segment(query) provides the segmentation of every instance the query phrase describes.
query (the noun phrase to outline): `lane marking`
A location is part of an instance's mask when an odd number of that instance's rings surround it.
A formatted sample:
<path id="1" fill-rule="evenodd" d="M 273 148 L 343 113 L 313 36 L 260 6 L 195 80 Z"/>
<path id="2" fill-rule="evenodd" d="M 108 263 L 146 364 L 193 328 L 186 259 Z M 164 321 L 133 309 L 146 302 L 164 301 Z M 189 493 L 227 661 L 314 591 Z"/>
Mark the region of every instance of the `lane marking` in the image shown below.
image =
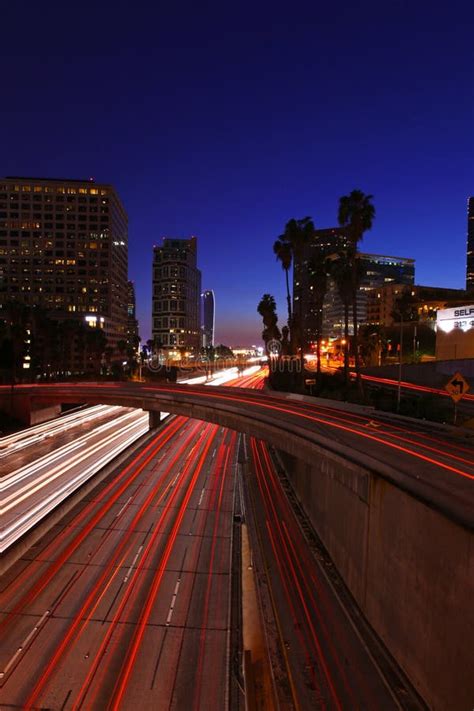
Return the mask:
<path id="1" fill-rule="evenodd" d="M 13 665 L 18 657 L 33 637 L 39 630 L 46 617 L 50 614 L 50 610 L 47 610 L 42 616 L 37 623 L 30 632 L 20 645 L 10 660 L 7 664 L 2 672 L 0 672 L 0 678 L 2 678 L 6 675 Z"/>
<path id="2" fill-rule="evenodd" d="M 143 543 L 139 548 L 128 570 L 126 575 L 123 580 L 123 584 L 127 582 L 130 576 L 132 570 L 143 548 Z"/>
<path id="3" fill-rule="evenodd" d="M 177 583 L 176 583 L 171 602 L 166 622 L 166 626 L 169 626 L 173 613 L 176 600 L 180 585 L 182 579 L 178 579 Z"/>
<path id="4" fill-rule="evenodd" d="M 122 507 L 118 513 L 117 513 L 115 518 L 119 517 L 122 512 L 132 499 L 132 496 L 129 497 L 129 498 Z"/>
<path id="5" fill-rule="evenodd" d="M 201 492 L 201 493 L 198 503 L 198 508 L 201 505 L 205 490 L 205 488 L 203 488 Z"/>

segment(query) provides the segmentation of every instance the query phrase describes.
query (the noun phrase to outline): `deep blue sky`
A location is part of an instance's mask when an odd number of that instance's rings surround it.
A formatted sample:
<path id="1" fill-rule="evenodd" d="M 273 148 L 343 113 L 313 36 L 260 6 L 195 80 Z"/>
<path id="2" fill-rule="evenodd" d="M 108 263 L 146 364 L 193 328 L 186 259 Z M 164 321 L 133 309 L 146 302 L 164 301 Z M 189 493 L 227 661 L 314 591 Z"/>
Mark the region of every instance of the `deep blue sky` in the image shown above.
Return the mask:
<path id="1" fill-rule="evenodd" d="M 272 244 L 289 218 L 311 215 L 319 228 L 336 224 L 338 197 L 356 187 L 373 194 L 378 218 L 363 242 L 363 250 L 416 258 L 416 283 L 463 288 L 465 283 L 466 197 L 474 193 L 474 4 L 465 0 L 429 1 L 313 2 L 157 3 L 150 9 L 144 2 L 60 3 L 16 2 L 2 8 L 2 106 L 0 116 L 0 174 L 88 177 L 115 184 L 129 214 L 130 276 L 136 283 L 142 337 L 150 337 L 151 247 L 164 236 L 198 235 L 203 288 L 214 288 L 217 298 L 217 339 L 231 345 L 256 342 L 262 330 L 255 306 L 264 291 L 276 295 L 282 321 L 285 314 L 283 273 L 272 255 Z"/>

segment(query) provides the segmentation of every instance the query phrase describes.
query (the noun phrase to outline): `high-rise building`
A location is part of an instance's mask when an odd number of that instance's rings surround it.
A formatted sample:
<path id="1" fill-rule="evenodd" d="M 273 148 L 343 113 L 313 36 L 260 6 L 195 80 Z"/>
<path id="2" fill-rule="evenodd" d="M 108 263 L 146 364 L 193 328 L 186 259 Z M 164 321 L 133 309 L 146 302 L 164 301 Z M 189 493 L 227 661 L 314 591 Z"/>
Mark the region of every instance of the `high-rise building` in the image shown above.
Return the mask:
<path id="1" fill-rule="evenodd" d="M 128 223 L 127 215 L 117 193 L 111 185 L 96 183 L 92 180 L 56 179 L 21 177 L 0 178 L 0 306 L 10 301 L 17 301 L 27 305 L 41 307 L 52 317 L 58 319 L 78 320 L 90 327 L 103 329 L 109 346 L 114 347 L 119 340 L 126 338 L 127 318 Z"/>
<path id="2" fill-rule="evenodd" d="M 128 281 L 127 286 L 127 341 L 130 345 L 135 346 L 139 334 L 138 321 L 136 317 L 136 298 L 134 282 L 132 281 Z"/>
<path id="3" fill-rule="evenodd" d="M 467 238 L 467 253 L 466 276 L 466 291 L 471 293 L 474 292 L 474 197 L 470 197 L 468 200 L 468 215 Z"/>
<path id="4" fill-rule="evenodd" d="M 318 324 L 321 318 L 320 308 L 316 301 L 315 293 L 310 284 L 312 263 L 318 259 L 321 254 L 327 256 L 342 251 L 348 247 L 348 241 L 345 229 L 340 227 L 315 230 L 313 239 L 304 247 L 301 256 L 295 258 L 293 274 L 293 311 L 298 316 L 301 312 L 305 344 L 316 339 Z"/>
<path id="5" fill-rule="evenodd" d="M 154 246 L 152 306 L 152 335 L 165 351 L 174 351 L 184 349 L 198 354 L 200 346 L 200 310 L 201 274 L 197 266 L 197 240 L 195 236 L 188 239 L 164 238 L 162 246 Z"/>
<path id="6" fill-rule="evenodd" d="M 419 321 L 428 324 L 434 329 L 436 322 L 437 311 L 451 307 L 464 305 L 466 298 L 466 291 L 457 289 L 416 285 L 408 285 L 389 283 L 379 287 L 375 288 L 368 294 L 367 309 L 367 323 L 375 325 L 381 325 L 387 327 L 393 326 L 397 321 L 393 314 L 397 312 L 397 302 L 407 290 L 413 300 L 413 308 L 417 311 Z"/>
<path id="7" fill-rule="evenodd" d="M 214 346 L 215 328 L 215 298 L 213 290 L 206 290 L 201 294 L 202 304 L 202 325 L 201 327 L 202 343 L 203 348 Z"/>
<path id="8" fill-rule="evenodd" d="M 357 258 L 360 260 L 362 275 L 357 296 L 357 317 L 358 323 L 369 323 L 368 304 L 369 294 L 374 290 L 388 284 L 407 285 L 413 285 L 415 274 L 415 260 L 407 258 L 373 254 L 359 253 Z M 328 290 L 323 308 L 323 332 L 325 336 L 336 337 L 342 336 L 344 332 L 344 307 L 336 286 L 332 279 L 329 279 Z M 349 333 L 353 334 L 352 313 L 351 306 Z"/>

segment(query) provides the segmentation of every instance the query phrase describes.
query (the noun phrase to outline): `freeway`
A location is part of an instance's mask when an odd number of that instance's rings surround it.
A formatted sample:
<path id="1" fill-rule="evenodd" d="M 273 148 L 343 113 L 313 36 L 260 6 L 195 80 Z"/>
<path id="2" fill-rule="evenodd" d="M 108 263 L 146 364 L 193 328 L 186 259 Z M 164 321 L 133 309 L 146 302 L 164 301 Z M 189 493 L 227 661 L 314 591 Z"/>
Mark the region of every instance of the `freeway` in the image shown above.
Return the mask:
<path id="1" fill-rule="evenodd" d="M 2 483 L 0 550 L 2 554 L 37 524 L 71 494 L 122 451 L 148 431 L 148 415 L 139 410 L 117 406 L 97 405 L 21 431 L 0 439 L 0 476 Z M 221 373 L 217 379 L 212 380 L 207 384 L 216 384 L 236 380 L 237 368 L 231 368 Z M 251 384 L 258 367 L 252 367 L 245 371 L 246 377 L 242 382 Z M 205 382 L 207 378 L 203 377 L 182 382 Z M 162 420 L 169 413 L 161 413 Z"/>
<path id="2" fill-rule="evenodd" d="M 2 525 L 0 539 L 0 553 L 4 552 L 99 470 L 128 446 L 148 431 L 148 415 L 139 410 L 126 410 L 119 408 L 120 414 L 113 412 L 113 418 L 97 426 L 85 434 L 23 466 L 12 470 L 2 478 L 2 498 L 1 505 Z"/>
<path id="3" fill-rule="evenodd" d="M 156 709 L 227 708 L 230 696 L 232 534 L 238 460 L 249 469 L 244 482 L 254 521 L 250 539 L 253 550 L 263 558 L 275 624 L 265 616 L 268 641 L 276 628 L 275 647 L 269 650 L 278 697 L 286 708 L 404 708 L 351 621 L 302 535 L 279 485 L 267 445 L 254 439 L 239 448 L 239 435 L 216 425 L 176 416 L 148 438 L 147 444 L 109 475 L 5 574 L 1 598 L 0 704 L 5 708 L 96 709 L 130 709 L 136 705 Z M 208 397 L 246 403 L 250 409 L 259 407 L 285 418 L 347 434 L 349 441 L 375 442 L 386 453 L 392 445 L 405 448 L 406 463 L 416 461 L 422 452 L 432 461 L 425 463 L 435 472 L 450 461 L 466 475 L 472 464 L 467 446 L 429 433 L 373 420 L 369 416 L 261 392 L 262 371 L 232 382 L 243 389 L 215 387 Z M 464 475 L 449 471 L 454 481 L 472 482 Z M 194 386 L 180 386 L 192 396 Z"/>
<path id="4" fill-rule="evenodd" d="M 156 709 L 222 709 L 229 708 L 231 655 L 231 588 L 233 517 L 239 456 L 246 458 L 237 433 L 218 426 L 178 416 L 167 421 L 159 431 L 148 436 L 147 444 L 111 473 L 4 575 L 1 599 L 0 703 L 2 708 L 97 709 L 128 709 L 135 705 Z M 267 566 L 282 575 L 280 580 L 271 579 L 283 636 L 276 654 L 270 650 L 277 696 L 281 698 L 288 683 L 276 675 L 282 657 L 287 656 L 286 672 L 293 686 L 288 708 L 332 708 L 333 699 L 361 701 L 366 709 L 374 699 L 384 709 L 400 708 L 385 681 L 317 567 L 277 484 L 264 444 L 253 439 L 248 464 L 255 473 L 251 493 L 259 534 L 250 536 L 256 553 L 262 544 Z M 255 389 L 263 386 L 262 371 L 232 382 Z M 274 541 L 260 541 L 264 530 L 271 532 Z M 370 681 L 364 685 L 359 678 L 367 674 Z"/>
<path id="5" fill-rule="evenodd" d="M 446 432 L 431 431 L 428 423 L 422 421 L 409 423 L 391 422 L 373 412 L 330 401 L 309 400 L 300 396 L 269 392 L 260 392 L 247 388 L 236 389 L 224 386 L 209 388 L 199 385 L 132 383 L 69 383 L 25 387 L 19 390 L 48 401 L 77 398 L 79 394 L 90 401 L 131 406 L 136 403 L 141 406 L 194 415 L 233 427 L 267 440 L 283 449 L 296 443 L 303 457 L 314 458 L 314 445 L 319 445 L 376 471 L 411 493 L 467 526 L 473 526 L 474 496 L 474 447 L 467 441 L 463 443 Z"/>
<path id="6" fill-rule="evenodd" d="M 79 411 L 24 429 L 0 439 L 0 478 L 32 462 L 87 433 L 99 424 L 103 424 L 124 413 L 128 410 L 118 406 L 99 405 L 83 408 Z"/>
<path id="7" fill-rule="evenodd" d="M 227 689 L 226 660 L 228 632 L 230 533 L 233 487 L 232 475 L 237 435 L 210 426 L 176 417 L 127 465 L 112 475 L 33 550 L 7 573 L 2 599 L 1 704 L 5 706 L 61 708 L 130 708 L 132 703 L 147 708 L 188 708 L 201 703 L 203 708 L 222 708 Z"/>
<path id="8" fill-rule="evenodd" d="M 5 575 L 1 601 L 0 699 L 3 707 L 92 708 L 127 708 L 140 703 L 145 708 L 224 708 L 229 700 L 231 542 L 237 433 L 182 417 L 169 420 L 138 454 L 110 475 Z M 261 381 L 261 372 L 235 381 L 249 385 Z"/>
<path id="9" fill-rule="evenodd" d="M 267 603 L 262 605 L 268 630 L 267 635 L 273 644 L 273 673 L 278 682 L 277 691 L 280 708 L 291 707 L 297 709 L 385 709 L 425 709 L 424 705 L 396 669 L 381 662 L 379 650 L 374 654 L 373 640 L 365 639 L 348 605 L 339 598 L 338 589 L 327 575 L 328 559 L 320 554 L 314 555 L 280 480 L 272 453 L 264 442 L 250 438 L 248 466 L 245 478 L 248 504 L 247 509 L 255 546 L 261 553 L 254 557 L 257 573 L 264 581 L 262 596 Z"/>

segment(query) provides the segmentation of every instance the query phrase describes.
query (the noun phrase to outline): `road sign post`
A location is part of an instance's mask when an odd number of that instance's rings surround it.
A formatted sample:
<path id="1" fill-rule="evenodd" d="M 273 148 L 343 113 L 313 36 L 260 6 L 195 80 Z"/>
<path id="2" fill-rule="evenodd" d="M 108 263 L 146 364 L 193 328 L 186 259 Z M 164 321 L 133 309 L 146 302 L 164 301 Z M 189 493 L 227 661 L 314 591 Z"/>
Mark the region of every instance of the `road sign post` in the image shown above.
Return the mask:
<path id="1" fill-rule="evenodd" d="M 445 385 L 445 389 L 449 394 L 453 401 L 454 405 L 454 425 L 457 425 L 457 409 L 458 403 L 462 398 L 470 389 L 469 385 L 462 375 L 462 374 L 457 371 Z"/>
<path id="2" fill-rule="evenodd" d="M 316 383 L 316 379 L 305 379 L 305 383 L 310 389 L 310 393 L 311 397 L 313 393 L 312 391 L 313 387 Z"/>

